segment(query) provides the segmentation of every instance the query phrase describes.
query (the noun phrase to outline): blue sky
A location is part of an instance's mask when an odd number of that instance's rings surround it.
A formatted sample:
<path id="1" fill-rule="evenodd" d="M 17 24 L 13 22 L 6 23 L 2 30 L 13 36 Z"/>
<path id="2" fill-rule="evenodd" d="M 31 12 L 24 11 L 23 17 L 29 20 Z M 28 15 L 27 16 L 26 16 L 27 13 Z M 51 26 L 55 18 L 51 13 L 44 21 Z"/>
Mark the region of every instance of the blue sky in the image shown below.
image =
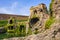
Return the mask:
<path id="1" fill-rule="evenodd" d="M 28 10 L 32 7 L 30 6 L 36 6 L 41 3 L 47 4 L 46 5 L 49 9 L 49 5 L 51 1 L 52 0 L 0 0 L 0 13 L 5 14 L 3 13 L 8 14 L 12 14 L 16 15 L 14 14 L 19 15 L 25 15 L 29 16 L 30 14 L 30 10 Z"/>

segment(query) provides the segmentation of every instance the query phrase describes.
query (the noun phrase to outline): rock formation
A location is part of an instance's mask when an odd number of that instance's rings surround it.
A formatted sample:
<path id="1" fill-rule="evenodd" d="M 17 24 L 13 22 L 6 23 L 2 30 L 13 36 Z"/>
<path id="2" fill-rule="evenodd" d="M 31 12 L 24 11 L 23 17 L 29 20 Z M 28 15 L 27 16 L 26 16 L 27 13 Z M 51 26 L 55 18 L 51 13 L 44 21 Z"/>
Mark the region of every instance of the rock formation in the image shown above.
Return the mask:
<path id="1" fill-rule="evenodd" d="M 34 34 L 34 35 L 29 36 L 25 40 L 60 40 L 60 21 L 59 20 L 60 20 L 60 0 L 52 0 L 51 4 L 50 4 L 50 14 L 51 16 L 50 17 L 54 17 L 55 21 L 53 24 L 50 25 L 50 28 L 45 30 L 44 32 L 40 32 L 39 34 L 36 35 Z M 41 18 L 39 18 L 40 20 L 39 21 L 42 22 L 43 24 L 46 24 L 44 23 L 46 20 L 45 21 L 42 19 L 43 16 L 42 17 L 40 16 Z M 31 27 L 35 28 L 35 27 L 37 27 L 37 26 L 34 26 L 36 23 L 34 25 L 32 24 L 32 26 Z M 43 15 L 44 13 L 46 14 L 45 12 L 42 12 L 42 14 L 41 13 L 39 15 Z M 46 17 L 46 19 L 49 19 L 49 17 Z M 34 13 L 31 12 L 31 14 L 33 14 L 34 15 Z M 32 18 L 32 16 L 30 18 Z M 44 27 L 44 25 L 42 27 Z M 40 30 L 43 31 L 43 30 Z M 36 15 L 37 16 L 37 14 Z M 42 29 L 40 28 L 40 29 Z M 34 7 L 33 7 L 34 8 Z M 35 10 L 36 10 L 36 9 Z M 44 9 L 43 9 L 44 10 Z M 33 11 L 33 10 L 32 10 Z M 46 10 L 45 10 L 46 11 Z M 45 17 L 45 16 L 44 16 Z M 42 21 L 43 21 L 43 22 Z M 38 25 L 38 24 L 37 25 Z M 38 27 L 39 28 L 39 27 Z"/>
<path id="2" fill-rule="evenodd" d="M 51 24 L 50 28 L 45 30 L 44 32 L 40 32 L 39 34 L 35 35 L 28 36 L 25 40 L 60 40 L 60 20 L 59 22 L 60 18 L 60 0 L 52 0 L 51 4 L 50 5 L 50 14 L 51 16 L 49 17 L 54 17 L 55 21 L 53 24 Z M 46 18 L 48 19 L 47 16 Z M 40 19 L 43 21 L 41 18 Z M 35 27 L 37 27 L 36 25 Z M 44 10 L 44 9 L 43 8 L 43 10 Z M 45 13 L 45 12 L 44 11 L 44 13 Z M 43 14 L 43 13 L 42 12 L 42 14 Z M 32 16 L 31 15 L 31 17 L 32 17 Z M 40 22 L 41 22 L 41 21 L 40 20 Z M 37 23 L 37 25 L 38 25 L 38 24 Z M 32 27 L 33 27 L 33 26 L 32 25 Z M 43 27 L 44 27 L 44 26 L 43 25 Z M 42 30 L 41 29 L 41 31 L 42 31 Z"/>
<path id="3" fill-rule="evenodd" d="M 51 28 L 46 30 L 43 32 L 36 35 L 32 35 L 25 38 L 27 39 L 24 40 L 60 40 L 60 23 L 53 23 L 55 24 L 51 25 Z"/>
<path id="4" fill-rule="evenodd" d="M 48 15 L 48 13 L 47 13 L 47 8 L 45 4 L 40 4 L 40 5 L 33 7 L 30 8 L 31 15 L 29 16 L 29 27 L 32 29 L 32 32 L 34 32 L 35 30 L 38 30 L 41 33 L 35 34 L 22 38 L 22 40 L 60 40 L 60 0 L 52 0 L 51 4 L 50 4 L 50 15 Z M 54 23 L 51 24 L 50 22 L 53 21 L 51 20 L 49 21 L 49 24 L 50 26 L 49 26 L 49 29 L 45 29 L 45 24 L 48 19 L 53 18 L 55 20 Z M 18 40 L 20 40 L 21 38 L 18 38 Z M 11 40 L 15 38 L 11 38 Z M 48 24 L 48 23 L 47 24 Z M 45 29 L 45 30 L 44 29 Z M 43 32 L 42 32 L 43 31 Z M 8 40 L 9 40 L 9 39 Z"/>
<path id="5" fill-rule="evenodd" d="M 54 17 L 59 18 L 60 16 L 60 0 L 52 0 L 51 4 L 50 5 L 50 9 L 52 13 L 51 13 Z"/>
<path id="6" fill-rule="evenodd" d="M 37 6 L 33 7 L 30 8 L 31 15 L 29 17 L 30 21 L 29 19 L 29 24 L 32 29 L 33 32 L 36 28 L 37 29 L 39 30 L 40 32 L 41 30 L 38 29 L 40 29 L 42 29 L 45 23 L 45 22 L 49 17 L 46 5 L 42 3 Z"/>

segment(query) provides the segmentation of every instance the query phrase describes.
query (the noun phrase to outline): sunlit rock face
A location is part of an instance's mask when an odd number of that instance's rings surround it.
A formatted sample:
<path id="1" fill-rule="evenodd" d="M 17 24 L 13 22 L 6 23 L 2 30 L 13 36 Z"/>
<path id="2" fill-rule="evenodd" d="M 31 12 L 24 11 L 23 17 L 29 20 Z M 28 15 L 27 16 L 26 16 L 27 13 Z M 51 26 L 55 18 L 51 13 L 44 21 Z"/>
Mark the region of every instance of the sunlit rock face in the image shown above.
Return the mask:
<path id="1" fill-rule="evenodd" d="M 55 23 L 50 26 L 52 27 L 48 29 L 43 32 L 40 33 L 36 35 L 32 35 L 25 38 L 25 40 L 60 40 L 60 23 Z"/>
<path id="2" fill-rule="evenodd" d="M 37 6 L 32 6 L 30 9 L 31 16 L 30 14 L 29 19 L 29 23 L 31 29 L 32 27 L 33 32 L 36 28 L 39 29 L 43 27 L 45 22 L 49 17 L 46 5 L 42 3 Z"/>
<path id="3" fill-rule="evenodd" d="M 52 1 L 51 9 L 54 17 L 58 18 L 56 19 L 60 18 L 60 0 L 56 0 Z"/>

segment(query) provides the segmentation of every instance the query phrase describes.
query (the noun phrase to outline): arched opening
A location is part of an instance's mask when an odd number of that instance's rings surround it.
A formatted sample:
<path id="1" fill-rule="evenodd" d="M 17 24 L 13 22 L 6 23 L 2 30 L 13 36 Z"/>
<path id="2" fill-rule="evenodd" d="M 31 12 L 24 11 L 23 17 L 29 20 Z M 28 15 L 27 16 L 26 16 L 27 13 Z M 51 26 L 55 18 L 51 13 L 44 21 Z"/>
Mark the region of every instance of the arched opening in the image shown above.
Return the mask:
<path id="1" fill-rule="evenodd" d="M 40 20 L 36 17 L 37 18 L 32 18 L 30 21 L 30 23 L 31 25 L 36 23 L 36 22 Z"/>

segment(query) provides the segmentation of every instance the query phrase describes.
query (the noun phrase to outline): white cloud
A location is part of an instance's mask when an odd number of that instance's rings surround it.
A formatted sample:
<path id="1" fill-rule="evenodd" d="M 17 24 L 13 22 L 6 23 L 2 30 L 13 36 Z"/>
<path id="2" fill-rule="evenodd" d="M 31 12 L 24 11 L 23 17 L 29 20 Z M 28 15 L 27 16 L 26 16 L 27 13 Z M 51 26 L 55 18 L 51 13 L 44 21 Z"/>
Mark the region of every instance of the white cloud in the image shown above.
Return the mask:
<path id="1" fill-rule="evenodd" d="M 27 15 L 28 17 L 29 13 L 29 8 L 28 7 L 30 6 L 28 6 L 20 8 L 20 14 L 23 15 Z"/>
<path id="2" fill-rule="evenodd" d="M 0 13 L 10 14 L 14 14 L 16 12 L 13 12 L 17 6 L 18 2 L 16 2 L 12 3 L 13 4 L 9 7 L 4 8 L 6 7 L 4 7 L 0 8 Z"/>
<path id="3" fill-rule="evenodd" d="M 7 10 L 8 9 L 2 8 L 0 8 L 0 13 L 10 14 L 14 14 L 12 12 Z"/>
<path id="4" fill-rule="evenodd" d="M 14 2 L 11 4 L 12 5 L 8 7 L 8 6 L 0 8 L 0 13 L 7 14 L 11 14 L 22 15 L 29 15 L 29 8 L 28 7 L 30 6 L 24 6 L 17 10 L 16 9 L 18 5 L 18 2 Z"/>

